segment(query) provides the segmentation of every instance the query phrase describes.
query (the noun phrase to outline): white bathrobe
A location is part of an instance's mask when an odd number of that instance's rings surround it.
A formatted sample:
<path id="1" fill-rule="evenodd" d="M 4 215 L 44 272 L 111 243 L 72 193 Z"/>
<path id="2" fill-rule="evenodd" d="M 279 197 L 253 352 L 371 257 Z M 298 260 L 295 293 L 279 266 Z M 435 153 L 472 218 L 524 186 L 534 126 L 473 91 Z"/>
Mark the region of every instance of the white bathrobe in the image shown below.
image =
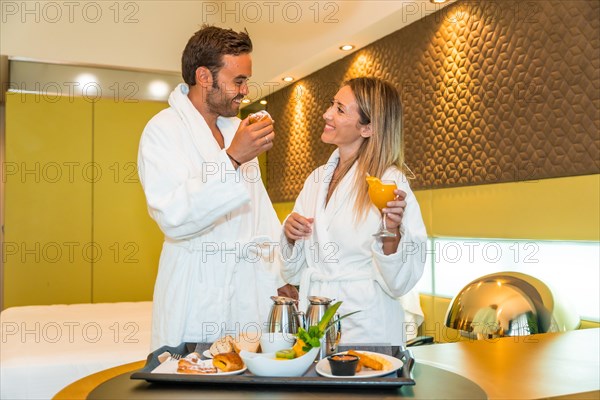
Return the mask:
<path id="1" fill-rule="evenodd" d="M 276 251 L 281 227 L 261 180 L 259 166 L 255 158 L 236 171 L 225 152 L 219 147 L 203 117 L 194 107 L 187 96 L 187 86 L 181 83 L 169 96 L 170 108 L 162 111 L 151 119 L 144 130 L 139 147 L 138 164 L 140 179 L 145 192 L 149 212 L 165 235 L 154 292 L 152 334 L 151 346 L 153 350 L 163 345 L 175 346 L 183 342 L 212 341 L 224 334 L 261 330 L 265 323 L 272 303 L 269 297 L 277 294 L 277 287 L 284 285 L 280 275 L 280 261 Z M 240 119 L 218 117 L 217 124 L 223 135 L 226 148 L 230 144 L 240 123 Z"/>
<path id="2" fill-rule="evenodd" d="M 400 230 L 401 240 L 396 253 L 387 256 L 383 254 L 381 241 L 371 236 L 380 229 L 381 215 L 376 207 L 372 206 L 364 220 L 357 225 L 354 221 L 353 207 L 356 199 L 352 192 L 356 170 L 356 163 L 340 182 L 326 206 L 325 201 L 331 177 L 339 159 L 339 153 L 336 149 L 326 164 L 316 169 L 308 178 L 295 204 L 294 211 L 305 217 L 314 217 L 313 232 L 309 238 L 296 241 L 292 248 L 283 234 L 280 239 L 284 264 L 282 274 L 286 281 L 300 286 L 300 310 L 306 310 L 306 296 L 317 295 L 343 301 L 339 311 L 340 315 L 359 310 L 360 312 L 342 321 L 342 343 L 376 343 L 398 345 L 405 344 L 404 312 L 400 297 L 409 293 L 421 277 L 424 269 L 426 250 L 426 232 L 418 204 L 405 176 L 395 168 L 389 168 L 381 179 L 394 180 L 399 188 L 406 192 L 407 205 Z M 414 294 L 407 299 L 415 313 L 421 314 L 417 296 L 416 305 Z"/>

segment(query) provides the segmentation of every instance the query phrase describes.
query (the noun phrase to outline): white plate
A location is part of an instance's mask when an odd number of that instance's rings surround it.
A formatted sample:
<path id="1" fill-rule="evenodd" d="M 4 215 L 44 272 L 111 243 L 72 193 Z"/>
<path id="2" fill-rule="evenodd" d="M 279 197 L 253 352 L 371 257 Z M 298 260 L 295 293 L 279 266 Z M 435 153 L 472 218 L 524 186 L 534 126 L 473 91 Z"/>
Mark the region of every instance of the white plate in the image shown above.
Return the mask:
<path id="1" fill-rule="evenodd" d="M 209 359 L 212 359 L 213 357 L 212 353 L 208 350 L 206 350 L 201 354 L 205 357 Z"/>
<path id="2" fill-rule="evenodd" d="M 400 369 L 403 365 L 402 361 L 394 357 L 388 355 L 366 351 L 358 351 L 359 353 L 372 354 L 382 357 L 390 361 L 392 365 L 392 369 L 377 371 L 362 367 L 361 371 L 352 376 L 344 376 L 332 375 L 329 362 L 326 358 L 321 359 L 316 366 L 316 371 L 319 375 L 330 378 L 352 379 L 363 378 L 378 377 L 388 375 Z M 346 352 L 336 353 L 339 354 L 346 354 Z"/>
<path id="3" fill-rule="evenodd" d="M 246 366 L 239 370 L 228 372 L 223 372 L 217 369 L 218 373 L 196 374 L 185 374 L 177 372 L 178 361 L 171 358 L 164 362 L 154 369 L 151 373 L 174 374 L 186 375 L 209 376 L 224 376 L 241 374 L 247 370 Z M 204 360 L 203 362 L 212 365 L 212 361 Z"/>

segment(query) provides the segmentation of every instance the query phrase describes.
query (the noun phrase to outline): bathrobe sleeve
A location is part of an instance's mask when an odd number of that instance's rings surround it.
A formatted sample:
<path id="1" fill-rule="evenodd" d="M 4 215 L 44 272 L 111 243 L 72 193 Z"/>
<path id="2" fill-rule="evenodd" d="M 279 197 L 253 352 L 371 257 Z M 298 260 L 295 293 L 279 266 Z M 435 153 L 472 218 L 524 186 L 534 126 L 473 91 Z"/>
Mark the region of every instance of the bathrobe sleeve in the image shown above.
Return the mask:
<path id="1" fill-rule="evenodd" d="M 283 261 L 282 272 L 283 279 L 288 283 L 294 285 L 299 285 L 300 283 L 303 270 L 307 267 L 306 253 L 305 252 L 306 240 L 299 240 L 295 241 L 294 246 L 290 245 L 282 228 L 280 239 L 281 256 Z M 315 169 L 306 180 L 302 189 L 295 203 L 293 211 L 305 217 L 309 218 L 314 217 L 315 204 L 314 206 L 319 180 L 314 178 L 318 175 L 319 169 Z M 283 225 L 289 216 L 284 220 Z"/>
<path id="2" fill-rule="evenodd" d="M 383 253 L 381 240 L 374 241 L 372 248 L 375 278 L 389 295 L 393 297 L 399 297 L 405 295 L 417 284 L 423 273 L 425 263 L 427 236 L 426 229 L 421 214 L 419 205 L 414 194 L 410 188 L 405 176 L 397 171 L 395 175 L 389 177 L 396 181 L 398 187 L 407 193 L 406 199 L 407 205 L 400 229 L 401 239 L 396 252 L 389 255 Z"/>
<path id="3" fill-rule="evenodd" d="M 282 230 L 281 224 L 273 207 L 267 192 L 260 178 L 260 168 L 257 161 L 253 169 L 259 174 L 254 184 L 255 196 L 257 210 L 255 214 L 257 216 L 256 221 L 257 225 L 255 229 L 259 237 L 264 237 L 266 241 L 261 252 L 264 264 L 269 270 L 272 275 L 276 276 L 276 283 L 278 288 L 286 284 L 285 283 L 281 273 L 282 269 L 282 260 L 279 241 Z"/>
<path id="4" fill-rule="evenodd" d="M 194 144 L 180 119 L 170 108 L 156 115 L 145 127 L 140 143 L 138 157 L 138 172 L 145 194 L 150 215 L 158 224 L 160 228 L 167 237 L 178 240 L 193 237 L 208 229 L 220 218 L 250 201 L 250 196 L 239 175 L 231 163 L 224 150 L 214 152 L 214 158 L 210 160 L 203 160 L 199 152 L 195 151 Z"/>

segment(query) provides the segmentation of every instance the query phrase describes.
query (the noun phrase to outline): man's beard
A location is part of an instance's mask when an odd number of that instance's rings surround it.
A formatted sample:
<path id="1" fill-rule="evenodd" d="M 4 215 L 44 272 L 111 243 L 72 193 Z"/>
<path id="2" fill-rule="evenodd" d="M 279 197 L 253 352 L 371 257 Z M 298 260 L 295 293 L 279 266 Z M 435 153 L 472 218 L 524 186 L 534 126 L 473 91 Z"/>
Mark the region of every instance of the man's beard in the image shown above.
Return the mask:
<path id="1" fill-rule="evenodd" d="M 241 99 L 245 96 L 239 94 L 233 97 L 229 98 L 226 91 L 217 87 L 215 89 L 214 85 L 212 89 L 207 95 L 206 100 L 208 106 L 210 110 L 220 116 L 227 117 L 233 117 L 238 115 L 239 111 L 239 104 L 234 102 L 235 99 Z"/>

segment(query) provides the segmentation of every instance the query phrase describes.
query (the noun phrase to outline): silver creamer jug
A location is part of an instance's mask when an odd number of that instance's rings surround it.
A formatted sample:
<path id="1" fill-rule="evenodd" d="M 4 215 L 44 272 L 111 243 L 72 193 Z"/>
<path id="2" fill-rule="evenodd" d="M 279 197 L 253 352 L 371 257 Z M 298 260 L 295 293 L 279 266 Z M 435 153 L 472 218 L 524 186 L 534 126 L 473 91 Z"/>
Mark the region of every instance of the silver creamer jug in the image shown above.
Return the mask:
<path id="1" fill-rule="evenodd" d="M 303 313 L 298 311 L 296 306 L 297 301 L 291 298 L 280 296 L 270 296 L 274 303 L 271 307 L 268 319 L 266 332 L 269 332 L 296 334 L 301 325 L 300 319 L 301 317 L 304 323 Z"/>
<path id="2" fill-rule="evenodd" d="M 322 318 L 325 312 L 329 307 L 333 300 L 326 297 L 316 296 L 308 296 L 309 303 L 305 315 L 305 329 L 308 330 L 310 326 L 317 325 Z M 324 358 L 336 352 L 337 352 L 337 345 L 341 336 L 341 321 L 337 321 L 334 326 L 330 329 L 321 340 L 321 348 L 319 352 L 318 359 Z M 333 320 L 338 319 L 337 313 Z"/>

